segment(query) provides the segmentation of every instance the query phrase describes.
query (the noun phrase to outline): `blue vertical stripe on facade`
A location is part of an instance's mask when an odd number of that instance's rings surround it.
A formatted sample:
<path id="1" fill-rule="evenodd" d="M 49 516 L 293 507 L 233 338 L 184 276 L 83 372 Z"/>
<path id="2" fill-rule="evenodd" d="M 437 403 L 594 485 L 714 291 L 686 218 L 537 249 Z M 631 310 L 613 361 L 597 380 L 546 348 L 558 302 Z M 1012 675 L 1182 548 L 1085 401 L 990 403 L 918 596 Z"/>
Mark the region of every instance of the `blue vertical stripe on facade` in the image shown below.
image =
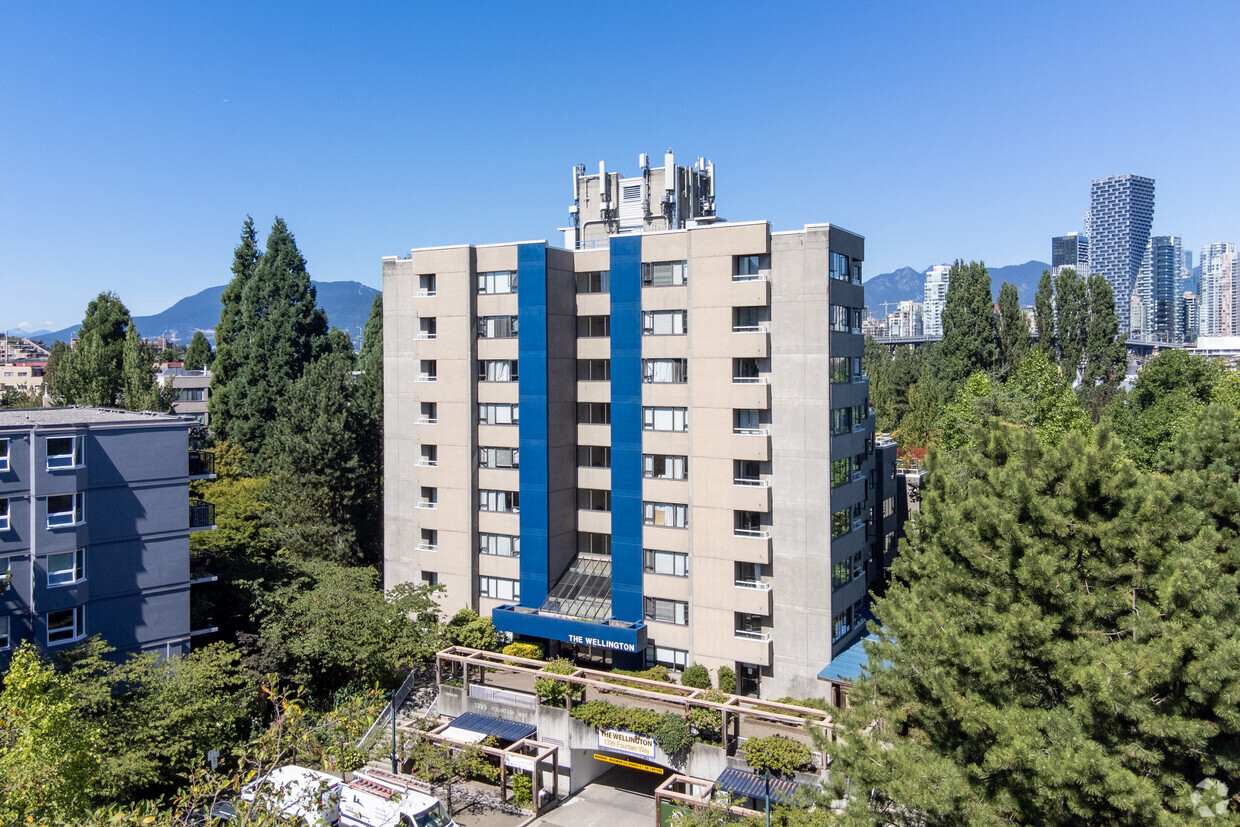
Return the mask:
<path id="1" fill-rule="evenodd" d="M 614 618 L 634 623 L 642 619 L 642 460 L 641 303 L 641 236 L 611 237 L 610 245 L 611 378 L 612 540 L 612 605 Z"/>
<path id="2" fill-rule="evenodd" d="M 521 466 L 519 474 L 521 555 L 520 560 L 520 606 L 538 608 L 545 601 L 549 587 L 549 507 L 547 274 L 545 243 L 529 243 L 518 245 L 518 315 L 520 326 L 518 341 L 520 418 L 519 443 Z"/>

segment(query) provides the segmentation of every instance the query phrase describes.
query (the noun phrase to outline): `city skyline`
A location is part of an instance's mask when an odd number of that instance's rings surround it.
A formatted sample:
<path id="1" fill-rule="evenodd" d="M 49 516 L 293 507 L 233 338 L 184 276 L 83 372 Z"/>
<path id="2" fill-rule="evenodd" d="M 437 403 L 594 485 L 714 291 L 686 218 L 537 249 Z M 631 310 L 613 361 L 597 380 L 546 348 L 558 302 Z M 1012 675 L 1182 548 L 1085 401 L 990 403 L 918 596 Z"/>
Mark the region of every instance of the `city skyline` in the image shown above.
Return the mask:
<path id="1" fill-rule="evenodd" d="M 1231 190 L 1240 162 L 1210 135 L 1236 130 L 1240 116 L 1224 107 L 1209 130 L 1147 130 L 1142 100 L 1173 97 L 1187 111 L 1204 111 L 1239 87 L 1240 57 L 1228 50 L 1191 50 L 1196 31 L 1234 29 L 1240 10 L 1222 4 L 1167 13 L 1156 4 L 932 9 L 909 3 L 883 13 L 795 4 L 779 15 L 759 15 L 739 4 L 714 4 L 708 13 L 644 5 L 622 11 L 554 6 L 536 16 L 505 8 L 370 6 L 340 14 L 309 7 L 294 15 L 230 3 L 189 9 L 126 4 L 96 9 L 16 2 L 0 12 L 0 106 L 12 128 L 0 134 L 7 169 L 0 204 L 0 282 L 7 286 L 0 328 L 58 329 L 79 320 L 87 301 L 103 289 L 115 290 L 137 316 L 158 312 L 183 296 L 225 282 L 243 219 L 251 214 L 263 235 L 276 214 L 286 218 L 317 280 L 380 283 L 382 255 L 426 244 L 557 238 L 568 217 L 567 164 L 605 160 L 610 168 L 633 168 L 638 153 L 709 157 L 724 180 L 718 213 L 733 222 L 768 217 L 777 231 L 797 229 L 807 216 L 824 215 L 867 238 L 867 275 L 965 258 L 1005 264 L 1046 258 L 1046 239 L 1081 227 L 1089 180 L 1131 172 L 1159 182 L 1155 235 L 1181 235 L 1190 251 L 1240 236 L 1240 207 Z M 593 118 L 568 118 L 568 110 L 591 98 L 589 79 L 641 68 L 665 74 L 664 83 L 620 84 Z M 1091 112 L 1070 131 L 1057 127 L 1063 94 L 1085 74 L 1091 79 Z M 665 57 L 674 32 L 694 32 L 688 70 Z M 1136 50 L 1156 21 L 1159 33 L 1184 50 Z M 806 83 L 821 93 L 807 106 Z"/>

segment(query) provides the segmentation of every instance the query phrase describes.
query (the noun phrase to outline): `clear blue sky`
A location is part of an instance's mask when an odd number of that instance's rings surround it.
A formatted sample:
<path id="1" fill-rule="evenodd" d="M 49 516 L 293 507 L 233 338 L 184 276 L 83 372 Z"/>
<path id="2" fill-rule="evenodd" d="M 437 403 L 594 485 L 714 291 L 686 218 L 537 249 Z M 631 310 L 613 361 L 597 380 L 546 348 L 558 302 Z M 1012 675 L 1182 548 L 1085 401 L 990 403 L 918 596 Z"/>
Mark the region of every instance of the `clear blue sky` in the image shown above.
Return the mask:
<path id="1" fill-rule="evenodd" d="M 389 3 L 67 2 L 7 0 L 0 4 L 0 328 L 62 327 L 80 320 L 89 298 L 114 289 L 136 315 L 158 312 L 182 297 L 226 281 L 243 218 L 252 214 L 264 238 L 274 216 L 285 217 L 317 280 L 355 280 L 379 287 L 382 257 L 420 246 L 549 238 L 567 221 L 572 163 L 634 171 L 638 152 L 704 155 L 717 163 L 719 213 L 732 220 L 768 218 L 780 230 L 828 220 L 867 236 L 867 274 L 964 258 L 1002 265 L 1049 257 L 1050 236 L 1080 228 L 1092 178 L 1129 171 L 1156 178 L 1155 233 L 1184 235 L 1187 247 L 1240 238 L 1240 49 L 1240 2 L 925 3 L 915 2 L 706 3 Z"/>

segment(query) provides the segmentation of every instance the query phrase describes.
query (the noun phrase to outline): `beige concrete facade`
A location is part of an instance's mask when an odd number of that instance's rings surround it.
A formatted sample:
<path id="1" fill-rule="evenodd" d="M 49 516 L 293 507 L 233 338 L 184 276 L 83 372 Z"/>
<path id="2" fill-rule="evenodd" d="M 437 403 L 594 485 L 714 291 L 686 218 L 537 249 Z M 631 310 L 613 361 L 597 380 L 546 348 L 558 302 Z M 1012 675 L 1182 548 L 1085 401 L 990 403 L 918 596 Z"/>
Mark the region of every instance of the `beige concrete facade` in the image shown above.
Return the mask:
<path id="1" fill-rule="evenodd" d="M 773 234 L 767 222 L 722 223 L 640 235 L 641 264 L 683 263 L 684 284 L 641 285 L 641 407 L 650 424 L 641 432 L 644 572 L 641 582 L 649 661 L 731 667 L 742 673 L 742 689 L 769 697 L 818 694 L 817 671 L 860 634 L 860 624 L 838 618 L 863 598 L 873 572 L 846 584 L 833 583 L 833 565 L 872 545 L 869 534 L 873 431 L 866 381 L 851 372 L 847 382 L 833 381 L 833 359 L 861 359 L 861 330 L 839 329 L 832 314 L 864 307 L 860 275 L 864 239 L 828 224 Z M 489 537 L 519 538 L 521 514 L 504 510 L 503 493 L 523 494 L 521 469 L 484 467 L 493 448 L 518 448 L 522 424 L 511 424 L 523 380 L 496 381 L 518 356 L 520 338 L 479 337 L 492 317 L 518 317 L 518 293 L 480 293 L 480 274 L 518 271 L 518 244 L 413 250 L 408 258 L 384 258 L 385 326 L 385 577 L 388 588 L 402 582 L 437 582 L 445 587 L 444 609 L 471 607 L 484 613 L 516 602 L 531 561 L 507 554 L 510 540 L 488 547 Z M 613 314 L 607 290 L 584 292 L 592 274 L 611 273 L 611 253 L 600 246 L 575 252 L 546 247 L 548 582 L 553 587 L 591 535 L 610 536 L 615 526 L 603 492 L 613 492 L 613 468 L 601 463 L 612 449 L 612 382 L 590 371 L 621 369 L 612 342 L 591 319 Z M 832 540 L 833 515 L 846 510 L 849 530 Z M 832 410 L 853 409 L 846 432 L 834 424 Z M 833 481 L 832 460 L 859 460 Z M 830 277 L 836 255 L 845 277 Z"/>

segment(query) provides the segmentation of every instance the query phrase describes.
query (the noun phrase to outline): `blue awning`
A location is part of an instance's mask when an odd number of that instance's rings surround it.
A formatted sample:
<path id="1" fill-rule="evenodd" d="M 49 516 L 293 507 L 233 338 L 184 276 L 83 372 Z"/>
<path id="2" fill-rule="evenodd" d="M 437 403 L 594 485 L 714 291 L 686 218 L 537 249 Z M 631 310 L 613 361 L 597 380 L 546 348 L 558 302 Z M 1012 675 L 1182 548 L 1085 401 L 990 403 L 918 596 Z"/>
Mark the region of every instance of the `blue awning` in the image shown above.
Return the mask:
<path id="1" fill-rule="evenodd" d="M 754 798 L 762 801 L 766 801 L 766 781 L 757 773 L 727 767 L 720 775 L 715 783 L 716 788 L 745 798 Z M 769 780 L 770 790 L 770 800 L 775 803 L 791 803 L 795 797 L 800 785 L 793 781 L 772 776 Z"/>
<path id="2" fill-rule="evenodd" d="M 473 712 L 467 712 L 453 720 L 451 726 L 457 729 L 462 729 L 494 736 L 501 740 L 514 742 L 535 735 L 536 727 L 532 725 L 502 719 Z"/>
<path id="3" fill-rule="evenodd" d="M 817 674 L 820 680 L 855 682 L 861 676 L 862 670 L 868 667 L 868 658 L 864 648 L 865 641 L 878 641 L 878 636 L 871 634 L 859 640 L 835 658 Z"/>

